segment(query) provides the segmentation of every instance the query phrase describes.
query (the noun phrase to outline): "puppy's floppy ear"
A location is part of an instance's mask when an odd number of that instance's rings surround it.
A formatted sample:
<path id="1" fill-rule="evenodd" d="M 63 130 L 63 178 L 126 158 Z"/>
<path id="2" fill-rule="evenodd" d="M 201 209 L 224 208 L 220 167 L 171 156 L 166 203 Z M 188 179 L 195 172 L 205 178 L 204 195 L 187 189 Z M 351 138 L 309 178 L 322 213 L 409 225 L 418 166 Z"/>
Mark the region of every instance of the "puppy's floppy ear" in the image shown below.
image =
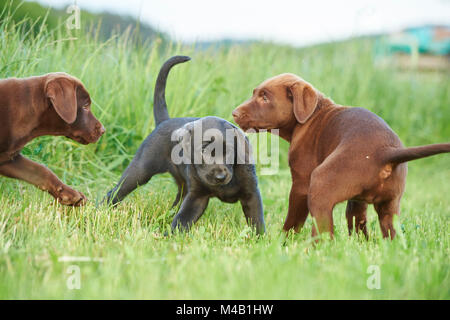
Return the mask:
<path id="1" fill-rule="evenodd" d="M 190 154 L 191 144 L 191 138 L 194 127 L 194 121 L 186 124 L 182 127 L 174 131 L 173 134 L 174 140 L 180 142 L 184 152 L 188 154 Z"/>
<path id="2" fill-rule="evenodd" d="M 46 96 L 50 99 L 53 106 L 57 113 L 66 123 L 71 124 L 76 120 L 77 112 L 77 96 L 75 83 L 71 80 L 67 78 L 63 77 L 60 77 L 49 80 L 46 84 L 45 91 Z"/>
<path id="3" fill-rule="evenodd" d="M 318 102 L 318 95 L 316 91 L 312 86 L 305 82 L 298 81 L 292 85 L 288 89 L 288 93 L 292 94 L 293 106 L 293 111 L 296 118 L 298 122 L 302 124 L 306 122 L 313 113 L 317 106 Z"/>
<path id="4" fill-rule="evenodd" d="M 90 96 L 86 89 L 81 85 L 78 85 L 76 88 L 76 92 L 77 106 L 79 107 L 83 107 L 91 104 L 91 101 Z"/>
<path id="5" fill-rule="evenodd" d="M 235 161 L 230 163 L 239 164 L 255 164 L 252 152 L 252 147 L 248 139 L 242 130 L 234 126 L 233 130 L 233 134 L 236 138 L 236 144 L 234 149 L 235 151 Z M 229 159 L 227 159 L 227 163 L 229 163 Z M 227 136 L 227 140 L 229 139 Z M 228 153 L 227 156 L 228 158 Z"/>

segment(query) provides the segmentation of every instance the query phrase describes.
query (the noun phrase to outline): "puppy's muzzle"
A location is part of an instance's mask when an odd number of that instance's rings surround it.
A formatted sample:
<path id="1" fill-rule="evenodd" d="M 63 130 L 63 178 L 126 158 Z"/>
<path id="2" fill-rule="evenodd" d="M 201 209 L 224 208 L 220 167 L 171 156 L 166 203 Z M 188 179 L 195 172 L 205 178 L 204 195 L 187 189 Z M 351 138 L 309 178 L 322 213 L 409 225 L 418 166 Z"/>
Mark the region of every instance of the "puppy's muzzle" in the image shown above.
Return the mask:
<path id="1" fill-rule="evenodd" d="M 227 174 L 223 173 L 219 173 L 215 175 L 215 179 L 217 183 L 222 183 L 226 180 L 227 176 Z"/>
<path id="2" fill-rule="evenodd" d="M 236 108 L 232 113 L 233 118 L 236 120 L 242 117 L 241 116 L 241 115 L 239 111 L 238 112 Z"/>

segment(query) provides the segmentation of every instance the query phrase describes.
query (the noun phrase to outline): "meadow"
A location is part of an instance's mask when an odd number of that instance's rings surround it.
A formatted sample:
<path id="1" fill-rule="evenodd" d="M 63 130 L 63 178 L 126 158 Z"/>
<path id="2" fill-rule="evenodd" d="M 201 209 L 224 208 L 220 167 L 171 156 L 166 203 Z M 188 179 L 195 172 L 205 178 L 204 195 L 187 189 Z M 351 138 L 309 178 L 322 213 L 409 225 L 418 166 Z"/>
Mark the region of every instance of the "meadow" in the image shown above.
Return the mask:
<path id="1" fill-rule="evenodd" d="M 90 201 L 84 208 L 62 207 L 49 195 L 23 182 L 0 177 L 0 299 L 134 299 L 450 299 L 449 227 L 450 213 L 450 158 L 448 154 L 411 162 L 401 212 L 395 222 L 398 235 L 394 241 L 382 239 L 376 214 L 370 206 L 368 227 L 370 239 L 348 235 L 343 203 L 334 209 L 335 239 L 312 246 L 310 217 L 301 233 L 285 235 L 281 230 L 287 211 L 291 182 L 287 162 L 287 143 L 280 141 L 280 169 L 276 175 L 259 175 L 259 182 L 263 198 L 267 233 L 259 238 L 247 227 L 239 204 L 224 204 L 217 200 L 212 201 L 204 215 L 189 233 L 164 236 L 176 211 L 170 208 L 176 193 L 176 186 L 169 175 L 159 175 L 129 196 L 115 209 L 97 205 L 105 193 L 115 184 L 142 141 L 153 130 L 152 100 L 154 83 L 161 64 L 170 56 L 180 54 L 192 56 L 192 61 L 174 68 L 170 75 L 166 92 L 171 117 L 216 115 L 232 121 L 231 111 L 250 96 L 253 88 L 266 78 L 284 72 L 297 73 L 339 104 L 364 107 L 384 118 L 407 146 L 450 141 L 450 71 L 399 70 L 389 65 L 376 65 L 373 39 L 360 39 L 301 48 L 265 43 L 253 43 L 198 50 L 195 46 L 157 41 L 135 44 L 131 33 L 126 31 L 103 41 L 96 34 L 60 28 L 48 31 L 43 24 L 29 32 L 25 22 L 15 22 L 4 12 L 0 18 L 0 78 L 37 75 L 55 71 L 67 72 L 81 79 L 90 92 L 93 112 L 108 130 L 97 144 L 85 146 L 63 137 L 41 137 L 32 141 L 23 151 L 26 156 L 48 166 L 66 183 L 86 194 Z M 380 289 L 370 289 L 367 285 L 369 267 L 376 265 L 380 271 Z M 74 267 L 80 271 L 80 289 L 72 289 L 68 286 Z M 70 257 L 85 257 L 84 261 L 70 261 Z"/>

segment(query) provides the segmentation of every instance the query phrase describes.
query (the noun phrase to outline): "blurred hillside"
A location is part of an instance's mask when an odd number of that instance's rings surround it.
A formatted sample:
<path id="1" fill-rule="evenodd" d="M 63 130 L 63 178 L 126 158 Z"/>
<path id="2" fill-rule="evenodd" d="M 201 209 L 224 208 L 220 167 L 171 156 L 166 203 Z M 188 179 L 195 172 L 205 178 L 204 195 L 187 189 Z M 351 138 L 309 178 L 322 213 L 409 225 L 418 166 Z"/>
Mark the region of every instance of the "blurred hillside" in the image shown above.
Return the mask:
<path id="1" fill-rule="evenodd" d="M 85 10 L 81 10 L 81 30 L 94 32 L 103 40 L 110 38 L 112 34 L 117 34 L 129 29 L 138 41 L 147 41 L 159 38 L 163 40 L 168 40 L 168 35 L 158 31 L 146 23 L 142 23 L 134 18 L 129 16 L 125 16 L 104 12 L 97 14 Z M 35 2 L 27 2 L 16 0 L 0 0 L 0 13 L 7 10 L 10 13 L 2 16 L 11 16 L 17 22 L 21 22 L 36 33 L 40 30 L 42 21 L 45 21 L 46 27 L 50 30 L 56 29 L 59 25 L 63 24 L 70 15 L 65 9 L 70 5 L 68 4 L 60 8 L 49 8 Z"/>

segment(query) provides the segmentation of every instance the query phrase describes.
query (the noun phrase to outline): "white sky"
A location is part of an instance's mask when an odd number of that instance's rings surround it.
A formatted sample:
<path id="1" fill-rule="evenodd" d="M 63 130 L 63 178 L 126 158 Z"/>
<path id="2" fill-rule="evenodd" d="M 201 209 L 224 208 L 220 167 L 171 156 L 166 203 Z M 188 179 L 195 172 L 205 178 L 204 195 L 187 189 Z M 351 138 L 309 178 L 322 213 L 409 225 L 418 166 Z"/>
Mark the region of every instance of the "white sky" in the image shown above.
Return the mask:
<path id="1" fill-rule="evenodd" d="M 60 8 L 76 2 L 82 8 L 95 12 L 106 11 L 134 16 L 167 33 L 175 40 L 191 41 L 216 40 L 225 38 L 242 39 L 257 39 L 300 45 L 337 40 L 357 35 L 396 31 L 407 26 L 426 24 L 450 24 L 450 0 L 319 0 L 150 0 L 40 0 L 41 3 Z"/>

